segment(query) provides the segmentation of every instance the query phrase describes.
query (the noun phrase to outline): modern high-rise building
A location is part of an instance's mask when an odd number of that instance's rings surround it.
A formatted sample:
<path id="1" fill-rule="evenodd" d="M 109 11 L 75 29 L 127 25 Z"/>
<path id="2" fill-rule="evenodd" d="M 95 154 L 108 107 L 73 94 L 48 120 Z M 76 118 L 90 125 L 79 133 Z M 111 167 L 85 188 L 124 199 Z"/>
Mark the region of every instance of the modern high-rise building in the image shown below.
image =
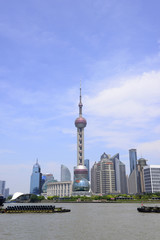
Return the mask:
<path id="1" fill-rule="evenodd" d="M 100 161 L 97 164 L 95 161 L 95 163 L 91 169 L 91 189 L 94 194 L 99 194 L 103 195 L 116 192 L 115 187 L 115 174 L 114 165 L 112 161 L 110 160 L 110 156 L 105 153 L 101 156 L 101 157 Z"/>
<path id="2" fill-rule="evenodd" d="M 42 182 L 41 184 L 42 179 L 42 175 L 40 166 L 38 162 L 38 160 L 37 160 L 33 167 L 33 171 L 31 176 L 30 185 L 30 192 L 31 194 L 35 194 L 37 195 L 41 194 Z"/>
<path id="3" fill-rule="evenodd" d="M 130 194 L 134 194 L 139 193 L 139 189 L 138 176 L 137 161 L 137 153 L 136 149 L 131 149 L 129 150 L 129 154 L 130 170 L 130 174 L 128 180 L 128 190 Z"/>
<path id="4" fill-rule="evenodd" d="M 80 101 L 78 107 L 79 105 L 79 116 L 75 121 L 75 125 L 77 129 L 77 165 L 74 169 L 74 176 L 73 189 L 73 193 L 71 194 L 81 194 L 81 193 L 85 195 L 89 190 L 89 183 L 87 179 L 88 175 L 88 170 L 84 165 L 84 128 L 86 127 L 87 123 L 86 119 L 82 117 L 82 109 L 83 105 L 81 99 L 81 86 L 80 88 Z"/>
<path id="5" fill-rule="evenodd" d="M 126 171 L 125 164 L 121 161 L 120 160 L 119 153 L 115 154 L 112 158 L 111 156 L 110 159 L 113 163 L 114 164 L 115 176 L 115 189 L 117 193 L 127 194 L 128 193 L 127 182 L 126 175 Z"/>
<path id="6" fill-rule="evenodd" d="M 128 194 L 127 178 L 126 173 L 126 167 L 124 163 L 120 161 L 119 165 L 120 175 L 120 190 L 121 188 L 120 192 L 123 194 Z"/>
<path id="7" fill-rule="evenodd" d="M 61 182 L 67 181 L 71 181 L 71 174 L 69 170 L 66 166 L 62 165 L 61 166 Z"/>
<path id="8" fill-rule="evenodd" d="M 98 187 L 96 186 L 100 184 L 99 183 L 97 180 L 97 173 L 96 175 L 97 171 L 97 168 L 98 166 L 96 161 L 91 168 L 91 188 L 92 194 L 96 194 L 98 191 Z"/>
<path id="9" fill-rule="evenodd" d="M 9 195 L 9 188 L 6 188 L 5 191 L 4 197 L 7 199 Z"/>
<path id="10" fill-rule="evenodd" d="M 138 178 L 137 182 L 139 187 L 139 191 L 140 193 L 144 193 L 145 192 L 144 179 L 143 169 L 146 165 L 147 167 L 147 160 L 143 158 L 139 158 L 141 159 L 138 159 L 137 170 L 138 174 Z"/>
<path id="11" fill-rule="evenodd" d="M 148 166 L 144 166 L 143 171 L 144 171 L 144 175 L 145 191 L 147 193 L 153 193 L 160 192 L 160 165 L 152 165 Z"/>
<path id="12" fill-rule="evenodd" d="M 119 193 L 121 193 L 121 181 L 120 176 L 121 178 L 120 173 L 120 166 L 119 153 L 116 154 L 112 157 L 110 159 L 113 163 L 114 164 L 115 176 L 115 190 Z"/>
<path id="13" fill-rule="evenodd" d="M 89 159 L 85 159 L 84 162 L 84 167 L 85 165 L 88 171 L 88 173 L 87 180 L 90 181 L 90 168 Z"/>
<path id="14" fill-rule="evenodd" d="M 6 196 L 5 195 L 5 187 L 6 181 L 0 180 L 0 195 Z"/>
<path id="15" fill-rule="evenodd" d="M 132 173 L 135 168 L 136 170 L 137 162 L 137 154 L 136 149 L 131 149 L 129 150 L 129 154 L 130 168 L 130 175 Z"/>
<path id="16" fill-rule="evenodd" d="M 139 193 L 138 177 L 138 172 L 136 168 L 135 168 L 129 176 L 128 179 L 128 190 L 129 194 L 134 194 Z"/>

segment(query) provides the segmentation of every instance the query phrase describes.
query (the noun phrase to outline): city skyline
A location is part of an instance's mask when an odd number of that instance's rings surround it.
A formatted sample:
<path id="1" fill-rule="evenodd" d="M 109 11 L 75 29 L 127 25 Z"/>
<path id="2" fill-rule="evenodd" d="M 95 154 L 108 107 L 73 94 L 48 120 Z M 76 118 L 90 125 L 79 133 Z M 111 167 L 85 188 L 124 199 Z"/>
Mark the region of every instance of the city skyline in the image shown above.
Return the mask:
<path id="1" fill-rule="evenodd" d="M 160 5 L 159 1 L 148 2 L 144 1 L 131 3 L 126 0 L 122 2 L 97 0 L 93 2 L 88 1 L 78 2 L 71 0 L 65 2 L 41 1 L 37 4 L 36 0 L 25 3 L 18 0 L 9 3 L 2 1 L 0 12 L 0 49 L 1 55 L 0 66 L 0 180 L 6 181 L 6 186 L 10 188 L 10 193 L 19 192 L 29 192 L 32 167 L 37 157 L 43 173 L 52 172 L 56 180 L 60 180 L 60 167 L 62 163 L 69 168 L 72 174 L 77 157 L 76 148 L 76 133 L 74 123 L 77 113 L 80 78 L 82 82 L 83 98 L 83 114 L 88 123 L 85 132 L 85 159 L 90 159 L 90 166 L 97 161 L 103 152 L 113 155 L 119 152 L 121 160 L 126 166 L 129 175 L 129 149 L 137 149 L 137 158 L 144 157 L 152 165 L 159 165 L 160 145 L 160 126 L 159 122 L 160 116 L 160 97 L 159 93 L 160 83 L 160 40 L 159 27 L 160 17 L 158 12 Z"/>

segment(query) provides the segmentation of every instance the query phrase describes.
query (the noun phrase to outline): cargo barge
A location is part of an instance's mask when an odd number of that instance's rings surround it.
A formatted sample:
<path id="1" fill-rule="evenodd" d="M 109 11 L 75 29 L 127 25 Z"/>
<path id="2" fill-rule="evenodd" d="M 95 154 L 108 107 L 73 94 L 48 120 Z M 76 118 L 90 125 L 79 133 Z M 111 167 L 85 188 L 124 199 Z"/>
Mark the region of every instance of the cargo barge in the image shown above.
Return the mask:
<path id="1" fill-rule="evenodd" d="M 60 207 L 56 207 L 52 205 L 23 205 L 19 206 L 21 205 L 17 205 L 15 206 L 8 206 L 5 208 L 0 208 L 0 213 L 6 213 L 10 214 L 15 213 L 62 213 L 69 212 L 72 210 L 68 209 L 64 209 Z"/>
<path id="2" fill-rule="evenodd" d="M 160 213 L 160 207 L 156 206 L 155 207 L 147 206 L 142 206 L 136 209 L 140 212 L 147 213 Z"/>

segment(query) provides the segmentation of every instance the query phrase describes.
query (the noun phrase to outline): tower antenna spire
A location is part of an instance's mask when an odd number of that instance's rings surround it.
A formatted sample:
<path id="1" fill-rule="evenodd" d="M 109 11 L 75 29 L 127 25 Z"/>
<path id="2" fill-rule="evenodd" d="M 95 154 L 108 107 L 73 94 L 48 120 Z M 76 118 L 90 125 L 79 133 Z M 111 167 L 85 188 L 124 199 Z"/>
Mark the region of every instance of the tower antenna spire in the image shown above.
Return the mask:
<path id="1" fill-rule="evenodd" d="M 80 102 L 81 100 L 81 78 L 80 80 Z"/>
<path id="2" fill-rule="evenodd" d="M 82 102 L 81 89 L 81 79 L 80 81 L 80 96 L 79 109 L 79 116 L 82 116 L 82 109 L 83 105 Z"/>

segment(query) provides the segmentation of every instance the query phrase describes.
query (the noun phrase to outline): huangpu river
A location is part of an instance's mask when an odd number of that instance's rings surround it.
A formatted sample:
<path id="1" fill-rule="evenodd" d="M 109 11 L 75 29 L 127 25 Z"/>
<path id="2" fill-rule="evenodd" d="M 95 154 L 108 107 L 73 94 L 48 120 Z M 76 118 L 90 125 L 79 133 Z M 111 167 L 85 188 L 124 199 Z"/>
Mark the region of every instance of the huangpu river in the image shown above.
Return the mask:
<path id="1" fill-rule="evenodd" d="M 119 204 L 120 203 L 56 203 L 54 206 L 72 209 L 70 213 L 58 213 L 54 214 L 50 213 L 32 213 L 10 214 L 0 214 L 0 240 L 115 240 L 119 239 L 128 240 L 160 240 L 160 213 L 139 213 L 136 208 L 140 206 L 140 204 L 129 203 L 127 204 L 123 203 Z"/>

